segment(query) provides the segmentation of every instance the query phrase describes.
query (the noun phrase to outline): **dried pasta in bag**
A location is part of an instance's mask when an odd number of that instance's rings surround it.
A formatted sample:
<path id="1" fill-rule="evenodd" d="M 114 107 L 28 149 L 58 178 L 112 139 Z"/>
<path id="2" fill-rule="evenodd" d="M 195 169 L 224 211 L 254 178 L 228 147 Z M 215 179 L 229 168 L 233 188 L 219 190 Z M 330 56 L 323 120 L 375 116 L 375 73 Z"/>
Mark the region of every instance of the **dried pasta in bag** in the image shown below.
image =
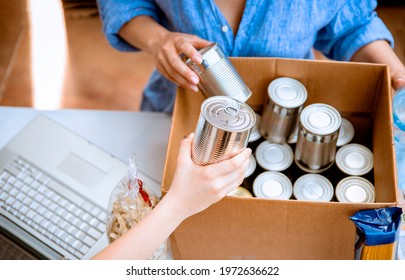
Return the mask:
<path id="1" fill-rule="evenodd" d="M 362 260 L 388 260 L 397 259 L 397 249 L 399 237 L 402 209 L 398 207 L 392 207 L 388 208 L 384 208 L 359 211 L 349 218 L 355 223 L 358 237 L 355 247 L 355 259 Z"/>
<path id="2" fill-rule="evenodd" d="M 110 243 L 116 240 L 130 230 L 130 228 L 140 222 L 145 216 L 149 214 L 159 201 L 158 197 L 150 194 L 147 190 L 147 186 L 137 177 L 138 167 L 136 155 L 132 155 L 129 160 L 128 171 L 126 176 L 122 178 L 113 191 L 110 200 L 110 207 L 111 213 L 107 229 L 108 238 Z M 165 240 L 149 259 L 166 259 L 167 253 L 167 243 Z"/>

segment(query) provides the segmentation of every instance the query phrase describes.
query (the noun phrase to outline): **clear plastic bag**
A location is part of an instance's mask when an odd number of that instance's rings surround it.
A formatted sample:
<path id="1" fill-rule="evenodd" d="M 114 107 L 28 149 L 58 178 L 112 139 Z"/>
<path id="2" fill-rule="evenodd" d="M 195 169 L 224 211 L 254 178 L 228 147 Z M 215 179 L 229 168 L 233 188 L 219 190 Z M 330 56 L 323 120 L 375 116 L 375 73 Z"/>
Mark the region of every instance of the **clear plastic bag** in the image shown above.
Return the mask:
<path id="1" fill-rule="evenodd" d="M 141 179 L 138 178 L 138 163 L 135 153 L 130 157 L 127 175 L 122 178 L 114 189 L 111 195 L 109 208 L 111 212 L 107 229 L 108 238 L 110 243 L 111 243 L 130 230 L 130 228 L 140 222 L 145 216 L 149 214 L 159 201 L 158 197 L 150 194 L 147 190 L 148 189 Z M 166 259 L 167 253 L 167 241 L 165 241 L 154 253 L 149 259 Z"/>

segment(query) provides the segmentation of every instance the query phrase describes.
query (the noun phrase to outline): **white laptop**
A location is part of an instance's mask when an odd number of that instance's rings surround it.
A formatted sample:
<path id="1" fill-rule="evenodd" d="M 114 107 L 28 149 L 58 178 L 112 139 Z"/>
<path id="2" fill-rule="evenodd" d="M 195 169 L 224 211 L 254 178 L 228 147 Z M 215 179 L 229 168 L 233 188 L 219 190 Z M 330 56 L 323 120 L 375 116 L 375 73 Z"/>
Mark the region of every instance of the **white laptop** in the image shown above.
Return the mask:
<path id="1" fill-rule="evenodd" d="M 43 115 L 38 115 L 0 151 L 0 233 L 15 241 L 19 247 L 24 248 L 30 253 L 41 259 L 88 259 L 107 245 L 106 224 L 109 218 L 108 207 L 112 190 L 127 172 L 127 164 L 118 159 Z M 159 188 L 153 180 L 149 180 L 140 171 L 139 178 L 145 181 L 151 188 L 146 191 Z"/>

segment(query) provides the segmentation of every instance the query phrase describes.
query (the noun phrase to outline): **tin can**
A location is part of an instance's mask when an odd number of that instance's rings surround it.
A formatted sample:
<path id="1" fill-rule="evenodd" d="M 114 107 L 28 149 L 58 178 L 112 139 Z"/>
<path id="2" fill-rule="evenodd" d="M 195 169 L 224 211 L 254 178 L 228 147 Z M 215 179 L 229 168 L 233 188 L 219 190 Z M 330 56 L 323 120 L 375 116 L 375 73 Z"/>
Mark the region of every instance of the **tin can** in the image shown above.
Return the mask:
<path id="1" fill-rule="evenodd" d="M 299 122 L 298 122 L 294 129 L 287 140 L 287 143 L 290 144 L 296 144 L 297 140 L 298 140 L 298 136 Z M 299 118 L 296 119 L 299 120 Z"/>
<path id="2" fill-rule="evenodd" d="M 351 142 L 354 137 L 355 132 L 354 129 L 354 128 L 351 122 L 345 118 L 342 117 L 341 119 L 342 121 L 341 126 L 339 132 L 337 143 L 337 147 L 340 147 L 347 144 Z"/>
<path id="3" fill-rule="evenodd" d="M 226 195 L 230 196 L 247 197 L 253 197 L 252 193 L 250 192 L 246 189 L 240 186 L 238 187 Z"/>
<path id="4" fill-rule="evenodd" d="M 256 122 L 251 131 L 251 133 L 249 138 L 249 142 L 254 142 L 258 140 L 262 137 L 260 133 L 259 128 L 261 117 L 260 115 L 256 113 Z"/>
<path id="5" fill-rule="evenodd" d="M 307 98 L 307 92 L 305 86 L 297 80 L 287 77 L 284 77 L 273 80 L 268 87 L 268 95 L 267 93 L 259 129 L 263 137 L 269 141 L 275 143 L 286 143 L 288 139 L 295 129 L 298 124 L 299 115 Z"/>
<path id="6" fill-rule="evenodd" d="M 249 164 L 245 174 L 245 178 L 246 178 L 252 175 L 254 172 L 256 168 L 257 164 L 256 160 L 253 154 L 251 154 L 249 158 Z"/>
<path id="7" fill-rule="evenodd" d="M 208 46 L 203 48 L 199 51 L 202 57 L 202 64 L 195 64 L 189 57 L 186 61 L 186 64 L 197 74 L 200 80 L 198 86 L 200 90 L 206 98 L 214 96 L 228 96 L 236 99 L 242 102 L 248 100 L 252 93 L 251 91 L 244 82 L 232 64 L 220 47 L 218 43 L 213 43 Z"/>
<path id="8" fill-rule="evenodd" d="M 299 167 L 305 171 L 311 173 L 319 173 L 324 171 L 334 164 L 338 135 L 341 124 L 341 118 L 340 114 L 336 109 L 329 105 L 320 103 L 316 103 L 308 106 L 303 109 L 300 115 L 300 125 L 297 143 L 296 143 L 294 160 Z"/>
<path id="9" fill-rule="evenodd" d="M 254 155 L 252 154 L 251 153 L 249 160 L 249 165 L 247 170 L 245 174 L 245 177 L 242 183 L 241 182 L 241 187 L 245 188 L 246 189 L 251 192 L 252 192 L 252 190 L 253 182 L 258 173 L 259 173 L 263 172 L 257 168 L 257 162 Z"/>
<path id="10" fill-rule="evenodd" d="M 256 160 L 259 165 L 264 169 L 270 171 L 284 171 L 292 165 L 294 158 L 293 151 L 289 145 L 285 143 L 283 144 L 276 143 L 272 143 L 266 140 L 259 144 L 255 152 Z"/>
<path id="11" fill-rule="evenodd" d="M 292 184 L 290 180 L 287 176 L 280 172 L 274 171 L 265 171 L 257 176 L 253 184 L 253 192 L 255 196 L 259 198 L 276 199 L 288 200 L 292 194 Z"/>
<path id="12" fill-rule="evenodd" d="M 366 179 L 358 176 L 350 176 L 341 180 L 336 187 L 335 193 L 336 197 L 339 202 L 367 203 L 371 203 L 375 202 L 375 189 L 372 183 Z"/>
<path id="13" fill-rule="evenodd" d="M 214 96 L 206 99 L 202 104 L 200 114 L 195 132 L 195 136 L 192 147 L 192 158 L 194 163 L 198 165 L 206 165 L 216 163 L 230 158 L 241 151 L 242 149 L 247 147 L 251 129 L 255 124 L 256 116 L 253 110 L 246 104 L 235 99 L 225 96 Z"/>
<path id="14" fill-rule="evenodd" d="M 325 177 L 319 174 L 305 174 L 296 180 L 293 186 L 293 193 L 294 197 L 298 200 L 311 201 L 331 201 L 334 194 L 334 189 L 332 183 Z"/>
<path id="15" fill-rule="evenodd" d="M 337 151 L 336 156 L 336 164 L 341 171 L 348 175 L 353 175 L 360 176 L 364 175 L 368 173 L 372 170 L 374 165 L 373 158 L 373 153 L 366 147 L 364 145 L 352 143 L 353 144 L 348 144 L 343 146 Z"/>

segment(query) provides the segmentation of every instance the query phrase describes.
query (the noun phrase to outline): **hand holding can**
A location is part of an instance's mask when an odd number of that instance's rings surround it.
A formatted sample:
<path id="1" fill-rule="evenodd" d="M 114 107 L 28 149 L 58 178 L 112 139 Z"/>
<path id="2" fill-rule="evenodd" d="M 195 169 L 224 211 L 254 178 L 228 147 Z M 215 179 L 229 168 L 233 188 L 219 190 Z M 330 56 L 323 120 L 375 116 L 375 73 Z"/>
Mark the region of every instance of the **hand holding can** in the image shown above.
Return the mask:
<path id="1" fill-rule="evenodd" d="M 198 165 L 206 165 L 219 162 L 232 157 L 243 149 L 247 147 L 250 134 L 252 128 L 255 124 L 256 116 L 253 110 L 246 104 L 235 99 L 225 96 L 215 96 L 207 99 L 203 102 L 195 133 L 195 137 L 192 149 L 192 158 L 194 163 Z"/>

